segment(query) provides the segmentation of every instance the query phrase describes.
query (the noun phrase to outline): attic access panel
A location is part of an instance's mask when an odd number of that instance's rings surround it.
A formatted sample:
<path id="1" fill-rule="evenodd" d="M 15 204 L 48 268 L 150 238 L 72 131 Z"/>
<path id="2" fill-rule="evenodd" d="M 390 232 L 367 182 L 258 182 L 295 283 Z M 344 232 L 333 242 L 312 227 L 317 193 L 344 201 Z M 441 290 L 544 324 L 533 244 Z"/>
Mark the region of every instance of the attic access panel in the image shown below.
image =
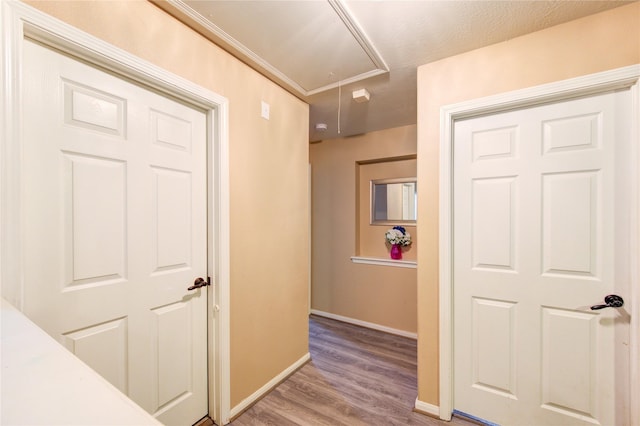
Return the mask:
<path id="1" fill-rule="evenodd" d="M 387 72 L 387 66 L 341 2 L 333 1 L 200 1 L 186 1 L 184 4 L 208 23 L 208 29 L 234 50 L 286 83 L 305 97 L 337 86 L 339 80 L 345 84 Z"/>

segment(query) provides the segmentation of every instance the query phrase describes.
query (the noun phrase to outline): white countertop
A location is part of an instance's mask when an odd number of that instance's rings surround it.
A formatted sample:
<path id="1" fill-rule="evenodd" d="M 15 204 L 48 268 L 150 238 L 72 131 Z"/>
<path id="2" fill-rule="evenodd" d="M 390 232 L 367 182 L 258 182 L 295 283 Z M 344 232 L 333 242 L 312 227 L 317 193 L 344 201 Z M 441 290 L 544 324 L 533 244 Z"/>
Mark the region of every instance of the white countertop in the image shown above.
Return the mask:
<path id="1" fill-rule="evenodd" d="M 0 390 L 0 424 L 7 425 L 162 425 L 158 421 L 57 342 L 2 298 L 1 311 L 0 351 L 1 359 Z"/>

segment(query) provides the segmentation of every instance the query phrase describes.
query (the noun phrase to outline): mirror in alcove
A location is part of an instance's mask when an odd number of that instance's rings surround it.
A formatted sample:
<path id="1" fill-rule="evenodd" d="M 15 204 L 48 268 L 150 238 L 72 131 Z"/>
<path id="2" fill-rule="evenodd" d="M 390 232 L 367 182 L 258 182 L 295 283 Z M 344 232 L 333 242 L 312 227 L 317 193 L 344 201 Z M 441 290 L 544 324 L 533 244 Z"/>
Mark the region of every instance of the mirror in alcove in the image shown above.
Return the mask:
<path id="1" fill-rule="evenodd" d="M 371 181 L 371 225 L 377 225 L 400 224 L 416 224 L 417 216 L 417 180 L 414 176 L 407 178 L 381 179 Z"/>

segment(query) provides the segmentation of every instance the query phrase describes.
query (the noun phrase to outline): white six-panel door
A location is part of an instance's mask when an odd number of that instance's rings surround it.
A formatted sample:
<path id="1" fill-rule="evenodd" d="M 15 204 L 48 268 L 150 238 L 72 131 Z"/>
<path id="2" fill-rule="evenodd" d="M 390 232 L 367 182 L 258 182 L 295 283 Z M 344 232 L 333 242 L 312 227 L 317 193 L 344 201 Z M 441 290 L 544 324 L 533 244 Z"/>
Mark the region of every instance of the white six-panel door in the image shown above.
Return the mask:
<path id="1" fill-rule="evenodd" d="M 611 293 L 627 296 L 628 270 L 626 259 L 629 230 L 626 220 L 625 181 L 630 136 L 628 115 L 629 95 L 628 90 L 455 122 L 454 144 L 454 408 L 497 424 L 511 425 L 628 424 L 628 364 L 629 320 L 625 308 L 589 309 Z"/>
<path id="2" fill-rule="evenodd" d="M 207 236 L 206 223 L 206 118 L 204 113 L 31 42 L 24 42 L 23 204 L 24 220 L 24 312 L 90 366 L 165 424 L 191 424 L 207 414 L 207 378 L 206 287 L 195 291 L 186 291 L 196 277 L 206 277 Z"/>

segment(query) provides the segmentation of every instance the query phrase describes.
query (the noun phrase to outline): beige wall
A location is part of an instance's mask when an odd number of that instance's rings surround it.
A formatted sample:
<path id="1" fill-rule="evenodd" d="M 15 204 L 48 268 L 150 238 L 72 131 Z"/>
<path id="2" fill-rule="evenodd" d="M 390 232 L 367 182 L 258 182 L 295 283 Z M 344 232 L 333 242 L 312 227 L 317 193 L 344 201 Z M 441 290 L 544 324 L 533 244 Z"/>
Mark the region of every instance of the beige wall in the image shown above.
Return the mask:
<path id="1" fill-rule="evenodd" d="M 514 90 L 640 63 L 640 3 L 635 3 L 505 42 L 418 67 L 418 181 L 419 223 L 418 236 L 422 244 L 418 257 L 418 392 L 418 400 L 438 406 L 438 310 L 434 308 L 434 301 L 438 300 L 438 213 L 439 178 L 439 115 L 441 106 Z"/>
<path id="2" fill-rule="evenodd" d="M 47 1 L 29 3 L 47 13 L 229 99 L 229 120 L 231 216 L 231 407 L 235 406 L 308 352 L 308 288 L 309 248 L 308 173 L 308 105 L 252 70 L 195 32 L 186 27 L 152 4 L 145 1 Z M 260 118 L 261 99 L 272 105 L 270 121 Z"/>
<path id="3" fill-rule="evenodd" d="M 416 332 L 416 269 L 356 264 L 349 259 L 358 253 L 362 255 L 376 254 L 389 259 L 384 240 L 384 233 L 390 226 L 368 226 L 368 206 L 364 206 L 367 226 L 362 227 L 378 233 L 377 237 L 368 238 L 372 246 L 358 246 L 358 163 L 364 163 L 385 159 L 416 155 L 416 126 L 406 126 L 357 136 L 323 141 L 310 145 L 310 158 L 312 170 L 312 208 L 313 215 L 312 244 L 312 308 L 318 310 L 409 332 Z M 418 251 L 414 246 L 404 257 L 409 260 Z M 409 228 L 410 232 L 416 228 Z"/>

